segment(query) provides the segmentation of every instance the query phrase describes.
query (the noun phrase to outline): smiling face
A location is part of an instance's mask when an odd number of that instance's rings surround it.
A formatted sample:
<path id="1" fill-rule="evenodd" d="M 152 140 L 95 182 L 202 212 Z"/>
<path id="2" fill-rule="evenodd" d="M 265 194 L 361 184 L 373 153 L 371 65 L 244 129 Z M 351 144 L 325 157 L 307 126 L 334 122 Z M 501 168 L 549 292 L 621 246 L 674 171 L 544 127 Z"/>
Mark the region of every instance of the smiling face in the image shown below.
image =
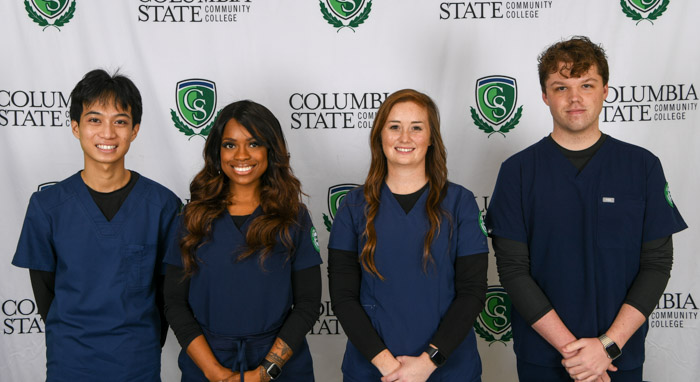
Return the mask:
<path id="1" fill-rule="evenodd" d="M 408 167 L 425 168 L 426 155 L 431 142 L 430 131 L 427 110 L 414 102 L 409 101 L 397 103 L 393 106 L 381 131 L 381 139 L 383 151 L 386 158 L 388 168 Z"/>
<path id="2" fill-rule="evenodd" d="M 124 110 L 118 107 L 112 98 L 104 102 L 96 101 L 89 105 L 83 105 L 83 111 L 80 117 L 80 121 L 71 120 L 72 131 L 75 137 L 79 139 L 81 147 L 84 152 L 85 166 L 87 168 L 97 165 L 118 166 L 124 167 L 124 157 L 128 151 L 131 143 L 137 136 L 139 129 L 139 125 L 133 125 L 132 116 L 130 110 Z"/>
<path id="3" fill-rule="evenodd" d="M 550 74 L 545 83 L 545 91 L 542 95 L 543 100 L 549 107 L 553 118 L 555 134 L 574 136 L 599 130 L 599 115 L 602 110 L 603 103 L 608 93 L 608 85 L 604 83 L 602 78 L 596 66 L 592 65 L 587 72 L 583 73 L 580 77 L 568 77 L 568 70 L 561 71 L 562 63 L 557 71 Z"/>
<path id="4" fill-rule="evenodd" d="M 231 181 L 231 189 L 234 190 L 238 187 L 250 187 L 257 188 L 260 184 L 260 178 L 265 172 L 268 166 L 267 153 L 267 149 L 253 137 L 247 129 L 233 118 L 226 123 L 222 137 L 221 152 L 221 168 L 224 173 Z"/>

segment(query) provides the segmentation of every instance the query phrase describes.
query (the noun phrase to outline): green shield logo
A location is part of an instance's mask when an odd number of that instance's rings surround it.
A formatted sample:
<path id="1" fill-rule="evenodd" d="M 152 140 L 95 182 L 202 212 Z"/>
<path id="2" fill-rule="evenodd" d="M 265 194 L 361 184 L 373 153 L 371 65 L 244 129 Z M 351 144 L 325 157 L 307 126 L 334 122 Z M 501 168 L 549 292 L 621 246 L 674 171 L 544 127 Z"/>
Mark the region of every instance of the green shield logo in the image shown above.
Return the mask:
<path id="1" fill-rule="evenodd" d="M 344 20 L 347 20 L 355 16 L 362 8 L 364 4 L 365 0 L 326 0 L 329 7 L 335 15 Z"/>
<path id="2" fill-rule="evenodd" d="M 504 344 L 512 339 L 511 318 L 511 302 L 509 296 L 501 286 L 490 286 L 486 295 L 486 301 L 484 310 L 478 315 L 474 325 L 475 331 L 479 336 L 491 344 L 495 342 L 500 342 Z"/>
<path id="3" fill-rule="evenodd" d="M 62 13 L 66 8 L 68 6 L 69 0 L 31 0 L 34 6 L 41 14 L 50 19 L 55 17 Z"/>
<path id="4" fill-rule="evenodd" d="M 514 78 L 503 76 L 487 76 L 477 80 L 476 92 L 477 106 L 480 114 L 487 120 L 494 125 L 498 126 L 507 120 L 512 114 L 515 108 L 517 101 L 517 84 Z"/>
<path id="5" fill-rule="evenodd" d="M 189 79 L 178 82 L 176 88 L 176 96 L 177 108 L 180 115 L 186 122 L 196 128 L 200 128 L 210 120 L 214 114 L 217 99 L 215 83 L 204 79 Z"/>
<path id="6" fill-rule="evenodd" d="M 48 182 L 40 184 L 38 187 L 37 191 L 41 191 L 46 189 L 58 183 L 59 182 L 51 181 L 53 182 Z"/>
<path id="7" fill-rule="evenodd" d="M 357 184 L 348 183 L 346 184 L 341 184 L 335 185 L 329 188 L 327 201 L 328 203 L 328 209 L 330 217 L 324 213 L 323 215 L 324 223 L 328 232 L 332 231 L 331 230 L 332 224 L 332 219 L 334 219 L 338 209 L 347 193 L 351 190 L 360 186 Z"/>
<path id="8" fill-rule="evenodd" d="M 331 218 L 334 219 L 338 209 L 347 193 L 351 190 L 359 186 L 360 185 L 354 184 L 341 184 L 330 187 L 328 193 L 328 208 Z"/>
<path id="9" fill-rule="evenodd" d="M 646 12 L 654 8 L 661 0 L 627 0 L 628 4 L 629 4 L 642 12 Z"/>

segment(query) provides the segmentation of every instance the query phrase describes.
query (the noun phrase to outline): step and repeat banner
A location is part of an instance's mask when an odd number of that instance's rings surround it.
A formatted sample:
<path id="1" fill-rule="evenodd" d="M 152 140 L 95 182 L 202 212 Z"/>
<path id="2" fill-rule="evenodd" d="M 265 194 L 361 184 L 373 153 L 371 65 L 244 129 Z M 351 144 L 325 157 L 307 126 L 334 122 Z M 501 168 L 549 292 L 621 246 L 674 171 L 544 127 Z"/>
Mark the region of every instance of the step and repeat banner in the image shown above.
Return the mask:
<path id="1" fill-rule="evenodd" d="M 471 189 L 486 214 L 501 161 L 547 135 L 552 129 L 551 115 L 542 100 L 536 67 L 537 56 L 547 45 L 574 35 L 586 35 L 606 48 L 610 63 L 610 88 L 601 117 L 601 130 L 612 136 L 647 148 L 660 157 L 675 200 L 690 228 L 674 237 L 675 257 L 671 280 L 651 317 L 644 376 L 646 381 L 694 381 L 700 379 L 700 263 L 698 259 L 700 215 L 695 199 L 699 190 L 700 143 L 698 97 L 700 90 L 700 2 L 688 0 L 492 1 L 319 0 L 305 1 L 242 0 L 2 0 L 0 7 L 0 162 L 2 213 L 0 217 L 0 381 L 41 381 L 45 374 L 44 323 L 38 315 L 27 271 L 10 265 L 31 193 L 82 169 L 82 150 L 70 130 L 70 91 L 88 70 L 100 68 L 128 75 L 142 91 L 144 110 L 140 133 L 127 156 L 127 167 L 166 185 L 186 203 L 189 183 L 203 164 L 201 155 L 206 135 L 218 111 L 230 102 L 248 98 L 268 106 L 282 123 L 296 175 L 301 179 L 326 261 L 328 236 L 339 203 L 349 189 L 364 181 L 370 160 L 368 139 L 375 112 L 390 92 L 413 87 L 432 96 L 440 107 L 450 180 Z M 483 381 L 516 381 L 508 296 L 501 288 L 492 255 L 487 308 L 474 323 L 484 367 Z M 318 381 L 338 381 L 346 337 L 331 309 L 325 277 L 321 317 L 308 335 Z M 162 380 L 179 381 L 176 357 L 180 348 L 171 332 L 162 355 Z M 485 82 L 508 88 L 497 104 L 484 103 L 476 96 Z"/>

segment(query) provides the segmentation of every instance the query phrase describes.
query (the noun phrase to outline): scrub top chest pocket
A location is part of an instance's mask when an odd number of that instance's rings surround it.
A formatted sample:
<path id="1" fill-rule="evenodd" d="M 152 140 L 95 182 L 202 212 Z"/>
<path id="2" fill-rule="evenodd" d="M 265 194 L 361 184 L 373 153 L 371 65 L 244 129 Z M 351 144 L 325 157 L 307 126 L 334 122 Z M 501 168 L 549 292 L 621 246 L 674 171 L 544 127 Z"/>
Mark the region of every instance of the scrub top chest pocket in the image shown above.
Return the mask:
<path id="1" fill-rule="evenodd" d="M 139 289 L 148 288 L 152 283 L 155 268 L 156 256 L 156 245 L 146 245 L 130 244 L 124 246 L 122 250 L 125 267 L 127 271 L 127 284 L 129 289 Z"/>
<path id="2" fill-rule="evenodd" d="M 604 193 L 598 196 L 597 209 L 597 243 L 600 248 L 633 248 L 638 247 L 642 244 L 642 239 L 644 216 L 644 201 L 641 197 L 629 196 L 623 196 Z"/>

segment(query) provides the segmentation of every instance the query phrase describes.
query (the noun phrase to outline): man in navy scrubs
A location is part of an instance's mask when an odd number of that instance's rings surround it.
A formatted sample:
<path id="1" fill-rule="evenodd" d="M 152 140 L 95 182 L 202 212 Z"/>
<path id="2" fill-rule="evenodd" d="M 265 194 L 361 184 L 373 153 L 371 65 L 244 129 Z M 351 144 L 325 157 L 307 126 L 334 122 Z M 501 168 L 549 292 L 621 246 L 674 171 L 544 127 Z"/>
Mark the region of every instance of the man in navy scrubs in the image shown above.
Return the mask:
<path id="1" fill-rule="evenodd" d="M 84 169 L 59 183 L 32 195 L 13 262 L 16 266 L 28 268 L 39 312 L 46 323 L 47 381 L 160 381 L 160 358 L 162 321 L 156 300 L 162 301 L 162 260 L 167 244 L 173 241 L 175 219 L 181 204 L 173 193 L 159 184 L 125 168 L 125 156 L 139 131 L 142 111 L 141 95 L 132 81 L 121 75 L 111 76 L 103 70 L 92 70 L 72 90 L 70 111 L 73 135 L 78 139 L 84 154 Z"/>
<path id="2" fill-rule="evenodd" d="M 671 236 L 687 227 L 672 199 L 659 159 L 645 149 L 615 139 L 599 131 L 599 115 L 608 92 L 608 65 L 604 50 L 585 37 L 576 37 L 552 45 L 540 55 L 538 67 L 543 101 L 549 107 L 553 120 L 553 129 L 550 135 L 502 163 L 486 220 L 496 254 L 499 276 L 514 305 L 512 317 L 519 381 L 641 381 L 644 358 L 644 341 L 647 331 L 646 319 L 653 310 L 670 276 L 673 250 Z"/>

